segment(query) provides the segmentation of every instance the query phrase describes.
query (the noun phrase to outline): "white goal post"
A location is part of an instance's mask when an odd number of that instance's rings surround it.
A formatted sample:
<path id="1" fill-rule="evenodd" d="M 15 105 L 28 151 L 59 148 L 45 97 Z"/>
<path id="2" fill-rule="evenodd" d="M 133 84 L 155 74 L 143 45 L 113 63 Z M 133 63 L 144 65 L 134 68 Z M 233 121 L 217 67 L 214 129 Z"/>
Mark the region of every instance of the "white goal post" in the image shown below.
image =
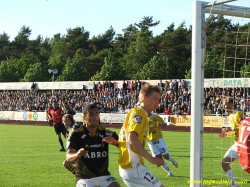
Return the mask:
<path id="1" fill-rule="evenodd" d="M 204 70 L 205 48 L 206 44 L 205 23 L 205 13 L 218 14 L 223 15 L 240 17 L 245 18 L 250 18 L 250 8 L 237 6 L 233 6 L 222 4 L 227 2 L 231 2 L 233 0 L 223 0 L 212 3 L 200 1 L 193 1 L 192 36 L 192 67 L 191 104 L 191 134 L 190 141 L 191 139 L 190 156 L 190 186 L 202 186 L 202 184 L 195 183 L 191 181 L 202 181 L 203 177 L 202 175 L 203 171 L 203 108 L 204 86 Z"/>

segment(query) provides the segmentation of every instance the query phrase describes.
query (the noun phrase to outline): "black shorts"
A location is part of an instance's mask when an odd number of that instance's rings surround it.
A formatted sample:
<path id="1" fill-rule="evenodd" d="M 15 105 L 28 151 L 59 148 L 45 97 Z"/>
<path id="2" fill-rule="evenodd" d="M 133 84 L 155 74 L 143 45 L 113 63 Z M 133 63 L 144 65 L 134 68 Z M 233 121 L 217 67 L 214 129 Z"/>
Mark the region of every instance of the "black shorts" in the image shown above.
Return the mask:
<path id="1" fill-rule="evenodd" d="M 66 135 L 67 130 L 66 129 L 64 125 L 61 123 L 63 122 L 59 123 L 58 123 L 54 125 L 54 127 L 56 134 L 58 134 L 63 133 L 61 134 Z"/>

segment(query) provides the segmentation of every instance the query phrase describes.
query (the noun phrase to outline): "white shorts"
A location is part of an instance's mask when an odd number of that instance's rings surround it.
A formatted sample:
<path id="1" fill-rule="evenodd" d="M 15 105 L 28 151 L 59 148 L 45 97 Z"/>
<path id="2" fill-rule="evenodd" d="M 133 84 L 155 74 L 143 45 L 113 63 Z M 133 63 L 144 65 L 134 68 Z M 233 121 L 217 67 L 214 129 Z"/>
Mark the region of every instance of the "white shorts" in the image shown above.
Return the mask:
<path id="1" fill-rule="evenodd" d="M 238 142 L 235 142 L 228 150 L 224 156 L 224 157 L 228 157 L 231 158 L 238 159 L 238 151 L 237 153 L 238 147 Z"/>
<path id="2" fill-rule="evenodd" d="M 77 187 L 98 187 L 96 186 L 101 187 L 108 187 L 111 183 L 115 182 L 119 184 L 119 183 L 112 175 L 108 175 L 108 176 L 95 177 L 90 179 L 81 179 L 77 181 L 76 186 Z"/>
<path id="3" fill-rule="evenodd" d="M 160 138 L 155 141 L 148 141 L 148 145 L 152 154 L 152 156 L 156 157 L 154 156 L 158 155 L 164 155 L 169 153 L 168 149 L 165 142 L 163 138 Z"/>
<path id="4" fill-rule="evenodd" d="M 119 168 L 119 173 L 123 181 L 126 185 L 128 187 L 160 187 L 162 184 L 147 168 L 145 165 L 139 164 L 138 166 L 134 168 L 130 168 L 126 169 Z"/>

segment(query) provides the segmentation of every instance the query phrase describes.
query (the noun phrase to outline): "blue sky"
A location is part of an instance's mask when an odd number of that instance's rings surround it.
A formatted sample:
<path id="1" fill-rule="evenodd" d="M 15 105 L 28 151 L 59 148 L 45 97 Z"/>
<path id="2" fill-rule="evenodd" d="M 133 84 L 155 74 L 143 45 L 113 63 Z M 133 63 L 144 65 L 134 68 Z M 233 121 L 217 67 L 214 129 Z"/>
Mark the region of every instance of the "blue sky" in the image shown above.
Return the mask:
<path id="1" fill-rule="evenodd" d="M 68 28 L 83 27 L 90 32 L 90 38 L 102 34 L 112 26 L 116 32 L 116 34 L 121 34 L 123 29 L 132 24 L 140 22 L 144 16 L 153 16 L 154 21 L 160 21 L 160 24 L 152 29 L 155 36 L 161 34 L 170 24 L 174 22 L 177 28 L 184 20 L 186 22 L 186 26 L 189 27 L 192 22 L 192 0 L 128 0 L 124 1 L 118 0 L 0 0 L 0 34 L 6 32 L 10 37 L 11 42 L 18 33 L 23 25 L 28 26 L 33 31 L 29 39 L 34 39 L 40 34 L 43 38 L 47 37 L 52 38 L 56 33 L 66 34 Z M 250 0 L 240 0 L 228 4 L 250 7 Z"/>

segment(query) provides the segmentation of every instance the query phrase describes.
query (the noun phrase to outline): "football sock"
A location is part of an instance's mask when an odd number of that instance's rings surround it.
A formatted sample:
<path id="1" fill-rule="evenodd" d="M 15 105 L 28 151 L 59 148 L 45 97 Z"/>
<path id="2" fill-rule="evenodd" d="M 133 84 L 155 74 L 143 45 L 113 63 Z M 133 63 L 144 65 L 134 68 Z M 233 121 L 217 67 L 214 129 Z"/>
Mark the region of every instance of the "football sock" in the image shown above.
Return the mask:
<path id="1" fill-rule="evenodd" d="M 160 166 L 168 173 L 172 173 L 168 166 L 168 165 L 164 160 L 164 165 Z"/>
<path id="2" fill-rule="evenodd" d="M 63 142 L 61 138 L 58 139 L 60 144 L 62 148 L 63 150 L 64 148 Z"/>
<path id="3" fill-rule="evenodd" d="M 75 174 L 76 170 L 76 167 L 71 164 L 67 169 L 68 170 L 72 173 Z"/>
<path id="4" fill-rule="evenodd" d="M 173 162 L 174 161 L 171 155 L 169 153 L 169 159 L 167 159 L 171 162 Z"/>
<path id="5" fill-rule="evenodd" d="M 228 177 L 232 182 L 232 184 L 235 184 L 235 179 L 233 173 L 233 171 L 231 169 L 227 171 L 226 174 Z"/>

